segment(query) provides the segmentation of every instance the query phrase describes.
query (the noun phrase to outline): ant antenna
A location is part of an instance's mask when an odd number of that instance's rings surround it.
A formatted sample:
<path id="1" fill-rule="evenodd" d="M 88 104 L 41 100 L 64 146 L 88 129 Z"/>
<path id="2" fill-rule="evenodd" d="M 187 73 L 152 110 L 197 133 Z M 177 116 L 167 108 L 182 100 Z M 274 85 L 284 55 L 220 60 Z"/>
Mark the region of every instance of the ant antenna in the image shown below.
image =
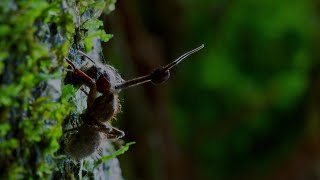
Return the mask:
<path id="1" fill-rule="evenodd" d="M 184 59 L 190 55 L 200 50 L 204 47 L 204 44 L 202 44 L 202 45 L 182 55 L 178 58 L 172 62 L 168 64 L 167 65 L 156 69 L 151 73 L 147 75 L 143 76 L 130 80 L 124 82 L 115 86 L 115 89 L 124 89 L 142 84 L 146 83 L 151 81 L 153 84 L 160 84 L 164 82 L 169 79 L 170 75 L 170 74 L 169 70 L 178 64 Z"/>
<path id="2" fill-rule="evenodd" d="M 96 64 L 96 62 L 90 57 L 86 54 L 80 50 L 78 50 L 78 53 L 83 56 L 90 60 L 95 66 Z"/>

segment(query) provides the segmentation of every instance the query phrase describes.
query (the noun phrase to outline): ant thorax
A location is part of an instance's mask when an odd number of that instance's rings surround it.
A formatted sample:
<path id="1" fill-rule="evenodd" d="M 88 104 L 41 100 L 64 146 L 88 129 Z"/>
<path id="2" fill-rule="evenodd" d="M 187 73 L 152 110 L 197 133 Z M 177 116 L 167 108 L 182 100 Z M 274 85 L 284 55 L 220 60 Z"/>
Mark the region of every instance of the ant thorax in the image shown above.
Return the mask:
<path id="1" fill-rule="evenodd" d="M 118 72 L 112 66 L 107 64 L 105 65 L 101 63 L 97 62 L 94 66 L 96 70 L 96 76 L 94 77 L 96 80 L 95 84 L 97 89 L 95 90 L 97 91 L 96 95 L 92 101 L 91 100 L 92 104 L 88 104 L 88 115 L 96 122 L 106 122 L 113 119 L 120 110 L 121 105 L 119 99 L 118 94 L 121 90 L 115 89 L 115 86 L 123 82 L 123 80 Z M 91 87 L 88 98 L 90 98 L 90 93 L 96 89 L 92 88 Z M 90 100 L 87 101 L 90 103 Z"/>

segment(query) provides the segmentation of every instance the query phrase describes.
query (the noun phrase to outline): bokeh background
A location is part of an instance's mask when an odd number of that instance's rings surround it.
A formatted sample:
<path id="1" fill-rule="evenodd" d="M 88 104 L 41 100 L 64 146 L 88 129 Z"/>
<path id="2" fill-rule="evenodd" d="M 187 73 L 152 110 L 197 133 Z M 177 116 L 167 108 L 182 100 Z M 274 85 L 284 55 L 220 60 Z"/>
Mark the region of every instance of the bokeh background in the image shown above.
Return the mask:
<path id="1" fill-rule="evenodd" d="M 148 84 L 126 90 L 122 93 L 122 112 L 116 125 L 126 132 L 125 142 L 137 141 L 129 151 L 119 157 L 124 177 L 131 180 L 147 179 L 152 180 L 175 179 L 320 179 L 320 68 L 319 63 L 320 53 L 320 2 L 315 0 L 172 0 L 137 0 L 125 1 L 119 0 L 116 5 L 116 10 L 109 15 L 102 17 L 106 24 L 105 28 L 107 32 L 114 34 L 114 39 L 103 45 L 106 59 L 120 71 L 124 79 L 128 79 L 149 73 L 158 66 L 167 64 L 185 52 L 205 43 L 204 49 L 188 58 L 173 71 L 169 82 L 159 86 Z"/>

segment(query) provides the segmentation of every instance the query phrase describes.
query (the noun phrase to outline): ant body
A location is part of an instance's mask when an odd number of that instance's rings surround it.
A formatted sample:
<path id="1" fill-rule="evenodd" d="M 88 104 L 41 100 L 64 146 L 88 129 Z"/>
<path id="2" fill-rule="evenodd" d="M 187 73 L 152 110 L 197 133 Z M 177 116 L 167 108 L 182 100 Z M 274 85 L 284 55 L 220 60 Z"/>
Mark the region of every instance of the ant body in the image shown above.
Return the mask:
<path id="1" fill-rule="evenodd" d="M 68 130 L 64 133 L 75 132 L 71 136 L 67 146 L 66 151 L 74 160 L 80 160 L 90 155 L 96 151 L 105 138 L 108 139 L 117 139 L 124 136 L 124 132 L 111 126 L 110 121 L 120 110 L 120 106 L 118 94 L 121 90 L 148 82 L 152 82 L 154 84 L 160 84 L 168 80 L 170 76 L 170 69 L 179 63 L 188 56 L 198 51 L 204 47 L 204 45 L 202 45 L 184 54 L 174 61 L 165 66 L 157 68 L 150 74 L 126 81 L 125 82 L 112 66 L 108 65 L 104 65 L 96 62 L 91 58 L 79 50 L 78 53 L 92 61 L 94 65 L 90 69 L 85 72 L 79 69 L 66 57 L 66 61 L 72 69 L 71 71 L 77 76 L 81 78 L 90 89 L 89 93 L 84 92 L 88 95 L 87 102 L 87 111 L 80 116 L 83 121 L 81 126 Z M 99 92 L 103 95 L 98 96 Z"/>

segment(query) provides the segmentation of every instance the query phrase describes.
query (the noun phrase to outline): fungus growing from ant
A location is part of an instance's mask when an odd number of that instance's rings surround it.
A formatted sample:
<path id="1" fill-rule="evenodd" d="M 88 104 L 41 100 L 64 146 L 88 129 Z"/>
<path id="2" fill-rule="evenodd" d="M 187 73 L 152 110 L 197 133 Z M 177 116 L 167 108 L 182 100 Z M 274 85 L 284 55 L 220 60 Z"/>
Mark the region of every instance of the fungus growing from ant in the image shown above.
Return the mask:
<path id="1" fill-rule="evenodd" d="M 72 69 L 70 71 L 82 80 L 78 84 L 87 86 L 90 88 L 89 92 L 84 92 L 87 96 L 87 108 L 84 113 L 80 115 L 82 125 L 66 131 L 64 133 L 72 133 L 67 144 L 66 151 L 71 158 L 75 160 L 80 160 L 89 156 L 95 152 L 106 139 L 118 139 L 124 137 L 124 132 L 111 126 L 111 121 L 120 111 L 120 104 L 118 94 L 121 90 L 146 83 L 150 82 L 154 84 L 161 84 L 168 80 L 170 76 L 170 70 L 178 64 L 184 59 L 190 55 L 198 51 L 204 47 L 204 44 L 184 54 L 172 62 L 164 66 L 157 68 L 151 73 L 128 81 L 124 81 L 114 68 L 108 64 L 104 65 L 98 62 L 96 62 L 90 57 L 78 49 L 78 54 L 90 60 L 94 65 L 84 71 L 78 68 L 66 57 L 66 61 Z"/>

